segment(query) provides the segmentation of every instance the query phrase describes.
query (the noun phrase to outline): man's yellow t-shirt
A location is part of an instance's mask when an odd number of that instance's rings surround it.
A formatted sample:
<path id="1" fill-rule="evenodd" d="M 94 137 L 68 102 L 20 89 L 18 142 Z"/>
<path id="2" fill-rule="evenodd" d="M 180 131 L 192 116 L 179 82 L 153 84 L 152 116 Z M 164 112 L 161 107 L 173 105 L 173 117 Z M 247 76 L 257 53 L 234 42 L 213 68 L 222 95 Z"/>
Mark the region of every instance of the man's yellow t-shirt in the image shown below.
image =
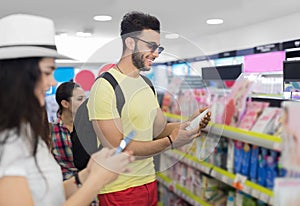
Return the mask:
<path id="1" fill-rule="evenodd" d="M 148 84 L 144 80 L 142 77 L 135 78 L 129 77 L 113 69 L 109 70 L 109 71 L 116 79 L 124 95 L 125 103 L 122 110 L 121 117 L 123 132 L 125 136 L 133 130 L 136 130 L 136 136 L 132 139 L 140 141 L 153 141 L 153 125 L 159 105 L 156 96 Z M 99 78 L 92 87 L 88 103 L 87 105 L 89 113 L 89 120 L 107 120 L 120 118 L 119 114 L 116 107 L 116 99 L 114 90 L 108 81 L 102 78 Z M 130 173 L 126 174 L 121 174 L 116 181 L 106 186 L 100 193 L 103 194 L 123 190 L 131 187 L 138 186 L 152 182 L 155 180 L 155 173 L 153 159 L 152 157 L 140 160 L 136 160 L 129 164 Z"/>

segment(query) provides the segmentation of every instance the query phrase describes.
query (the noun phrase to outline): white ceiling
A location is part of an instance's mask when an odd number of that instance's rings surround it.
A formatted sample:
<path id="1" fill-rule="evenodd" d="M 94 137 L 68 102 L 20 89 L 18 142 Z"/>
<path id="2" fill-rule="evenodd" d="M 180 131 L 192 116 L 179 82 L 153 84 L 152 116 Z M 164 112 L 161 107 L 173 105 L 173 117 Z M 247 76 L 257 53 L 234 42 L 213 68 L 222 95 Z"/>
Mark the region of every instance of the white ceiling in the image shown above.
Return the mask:
<path id="1" fill-rule="evenodd" d="M 150 1 L 138 0 L 89 0 L 85 1 L 57 0 L 46 1 L 40 0 L 27 0 L 23 1 L 11 0 L 0 0 L 0 17 L 14 13 L 28 13 L 48 17 L 54 20 L 56 26 L 57 32 L 67 32 L 70 36 L 75 35 L 76 31 L 93 30 L 96 37 L 115 38 L 119 35 L 120 22 L 122 17 L 126 12 L 134 10 L 141 11 L 157 16 L 161 22 L 161 30 L 165 32 L 172 32 L 177 33 L 189 40 L 196 42 L 202 36 L 208 36 L 252 25 L 293 14 L 300 11 L 300 0 L 244 0 L 209 0 L 187 0 L 183 1 L 169 0 L 154 0 Z M 93 16 L 102 14 L 110 15 L 114 18 L 109 22 L 94 22 Z M 208 25 L 205 23 L 207 18 L 224 18 L 224 24 L 220 25 Z M 171 44 L 172 42 L 165 41 L 166 44 Z"/>

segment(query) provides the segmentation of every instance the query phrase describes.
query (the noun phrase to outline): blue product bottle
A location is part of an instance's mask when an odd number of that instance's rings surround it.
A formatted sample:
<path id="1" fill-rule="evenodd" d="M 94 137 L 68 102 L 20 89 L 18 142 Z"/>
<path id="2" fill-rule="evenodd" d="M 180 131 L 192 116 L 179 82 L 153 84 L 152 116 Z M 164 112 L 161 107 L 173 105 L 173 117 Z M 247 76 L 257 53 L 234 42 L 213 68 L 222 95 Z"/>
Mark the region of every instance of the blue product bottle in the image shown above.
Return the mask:
<path id="1" fill-rule="evenodd" d="M 249 144 L 245 143 L 243 149 L 244 150 L 243 153 L 242 165 L 241 172 L 242 175 L 249 177 L 250 160 L 251 156 L 251 148 Z"/>
<path id="2" fill-rule="evenodd" d="M 252 182 L 257 183 L 257 178 L 258 166 L 258 162 L 259 150 L 258 146 L 253 145 L 252 148 L 250 163 L 250 168 L 249 177 Z"/>
<path id="3" fill-rule="evenodd" d="M 232 196 L 228 196 L 226 206 L 234 206 L 235 205 L 234 202 L 234 197 Z"/>
<path id="4" fill-rule="evenodd" d="M 273 189 L 274 184 L 274 180 L 277 175 L 276 170 L 276 161 L 275 163 L 276 157 L 277 155 L 275 151 L 271 151 L 271 155 L 269 157 L 268 155 L 267 162 L 266 183 L 266 187 L 270 189 Z"/>
<path id="5" fill-rule="evenodd" d="M 239 173 L 241 172 L 242 160 L 244 151 L 243 146 L 243 142 L 237 141 L 235 141 L 234 146 L 235 144 L 234 151 L 234 171 L 235 173 Z"/>
<path id="6" fill-rule="evenodd" d="M 260 148 L 259 160 L 258 169 L 258 184 L 262 186 L 265 186 L 266 184 L 266 165 L 267 153 L 267 149 L 263 148 Z"/>

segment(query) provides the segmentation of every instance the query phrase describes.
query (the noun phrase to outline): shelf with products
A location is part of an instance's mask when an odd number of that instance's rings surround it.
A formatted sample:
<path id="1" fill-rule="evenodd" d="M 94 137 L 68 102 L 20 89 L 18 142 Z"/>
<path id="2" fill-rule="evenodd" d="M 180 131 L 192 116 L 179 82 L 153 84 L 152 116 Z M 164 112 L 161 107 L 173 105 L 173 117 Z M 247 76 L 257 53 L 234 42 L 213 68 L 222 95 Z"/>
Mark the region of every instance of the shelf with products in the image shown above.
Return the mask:
<path id="1" fill-rule="evenodd" d="M 280 137 L 261 133 L 246 130 L 221 124 L 211 123 L 210 123 L 204 131 L 209 133 L 216 134 L 220 134 L 224 137 L 244 142 L 258 146 L 274 150 L 280 151 L 281 139 Z"/>
<path id="2" fill-rule="evenodd" d="M 190 191 L 184 187 L 179 184 L 175 183 L 172 183 L 172 180 L 168 177 L 162 173 L 157 173 L 157 177 L 158 181 L 173 192 L 177 195 L 185 200 L 192 205 L 197 206 L 210 206 L 210 204 L 209 204 L 200 198 L 195 195 Z"/>
<path id="3" fill-rule="evenodd" d="M 220 95 L 217 99 L 211 99 L 214 104 L 209 104 L 212 114 L 212 121 L 217 123 L 210 123 L 202 134 L 208 138 L 197 138 L 195 142 L 199 142 L 195 145 L 196 150 L 188 151 L 189 154 L 176 150 L 166 153 L 166 154 L 195 169 L 211 177 L 216 180 L 231 186 L 245 195 L 265 204 L 273 204 L 274 200 L 274 179 L 285 175 L 286 171 L 283 167 L 282 157 L 284 143 L 281 137 L 285 137 L 285 123 L 283 117 L 284 111 L 281 107 L 281 103 L 286 100 L 281 98 L 276 92 L 269 95 L 261 95 L 258 97 L 251 94 L 251 86 L 253 82 L 244 78 L 235 85 L 231 90 L 230 94 L 224 98 Z M 165 111 L 165 116 L 172 121 L 187 121 L 187 117 L 193 110 L 191 109 L 187 112 L 181 112 L 179 116 L 172 114 L 173 110 L 177 114 L 180 112 L 171 109 Z M 215 145 L 210 144 L 209 139 L 224 139 L 225 144 L 220 146 L 218 142 L 211 142 Z M 206 153 L 206 147 L 209 151 L 212 145 L 213 147 L 209 154 L 215 153 L 208 157 L 200 156 Z M 184 101 L 181 105 L 187 106 Z M 207 146 L 203 147 L 208 142 L 205 140 L 209 140 Z M 198 104 L 198 108 L 204 105 Z M 228 150 L 223 150 L 226 146 Z M 200 161 L 205 159 L 206 162 Z"/>
<path id="4" fill-rule="evenodd" d="M 165 154 L 182 162 L 195 169 L 199 170 L 204 173 L 211 176 L 216 179 L 224 183 L 234 187 L 239 190 L 249 195 L 266 203 L 271 204 L 273 203 L 273 197 L 274 195 L 272 190 L 268 189 L 248 180 L 244 179 L 243 181 L 239 180 L 244 176 L 238 174 L 234 174 L 211 164 L 200 160 L 193 156 L 182 152 L 178 150 L 174 150 L 170 151 L 167 151 Z M 238 181 L 242 181 L 237 185 L 236 182 Z"/>
<path id="5" fill-rule="evenodd" d="M 164 112 L 165 117 L 170 118 L 168 119 L 178 120 L 176 121 L 180 120 L 178 121 L 184 121 L 188 120 L 188 117 L 186 117 L 179 115 L 166 112 Z"/>
<path id="6" fill-rule="evenodd" d="M 209 124 L 206 129 L 202 131 L 206 132 L 219 135 L 220 134 L 225 137 L 232 139 L 241 141 L 263 147 L 279 151 L 281 150 L 281 138 L 277 136 L 266 134 L 250 131 L 226 125 L 213 123 L 209 123 Z M 183 120 L 183 121 L 188 119 L 187 117 L 183 117 L 179 115 L 168 113 L 164 113 L 165 116 L 176 120 Z"/>

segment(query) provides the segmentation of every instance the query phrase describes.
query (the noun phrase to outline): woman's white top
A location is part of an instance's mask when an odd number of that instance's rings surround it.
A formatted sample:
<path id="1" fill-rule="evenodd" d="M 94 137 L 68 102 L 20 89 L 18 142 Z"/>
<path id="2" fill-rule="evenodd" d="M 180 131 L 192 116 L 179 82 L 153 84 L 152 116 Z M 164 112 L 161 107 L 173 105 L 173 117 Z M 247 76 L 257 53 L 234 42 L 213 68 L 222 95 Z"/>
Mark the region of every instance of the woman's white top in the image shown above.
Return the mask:
<path id="1" fill-rule="evenodd" d="M 34 200 L 35 206 L 57 206 L 62 205 L 65 201 L 63 182 L 61 171 L 59 166 L 56 162 L 43 140 L 39 140 L 36 156 L 36 163 L 32 153 L 32 146 L 30 146 L 30 141 L 28 137 L 31 133 L 30 127 L 24 125 L 20 136 L 16 134 L 15 130 L 7 130 L 0 133 L 0 141 L 1 143 L 8 134 L 10 136 L 4 145 L 0 144 L 0 179 L 5 176 L 21 176 L 26 178 Z"/>

